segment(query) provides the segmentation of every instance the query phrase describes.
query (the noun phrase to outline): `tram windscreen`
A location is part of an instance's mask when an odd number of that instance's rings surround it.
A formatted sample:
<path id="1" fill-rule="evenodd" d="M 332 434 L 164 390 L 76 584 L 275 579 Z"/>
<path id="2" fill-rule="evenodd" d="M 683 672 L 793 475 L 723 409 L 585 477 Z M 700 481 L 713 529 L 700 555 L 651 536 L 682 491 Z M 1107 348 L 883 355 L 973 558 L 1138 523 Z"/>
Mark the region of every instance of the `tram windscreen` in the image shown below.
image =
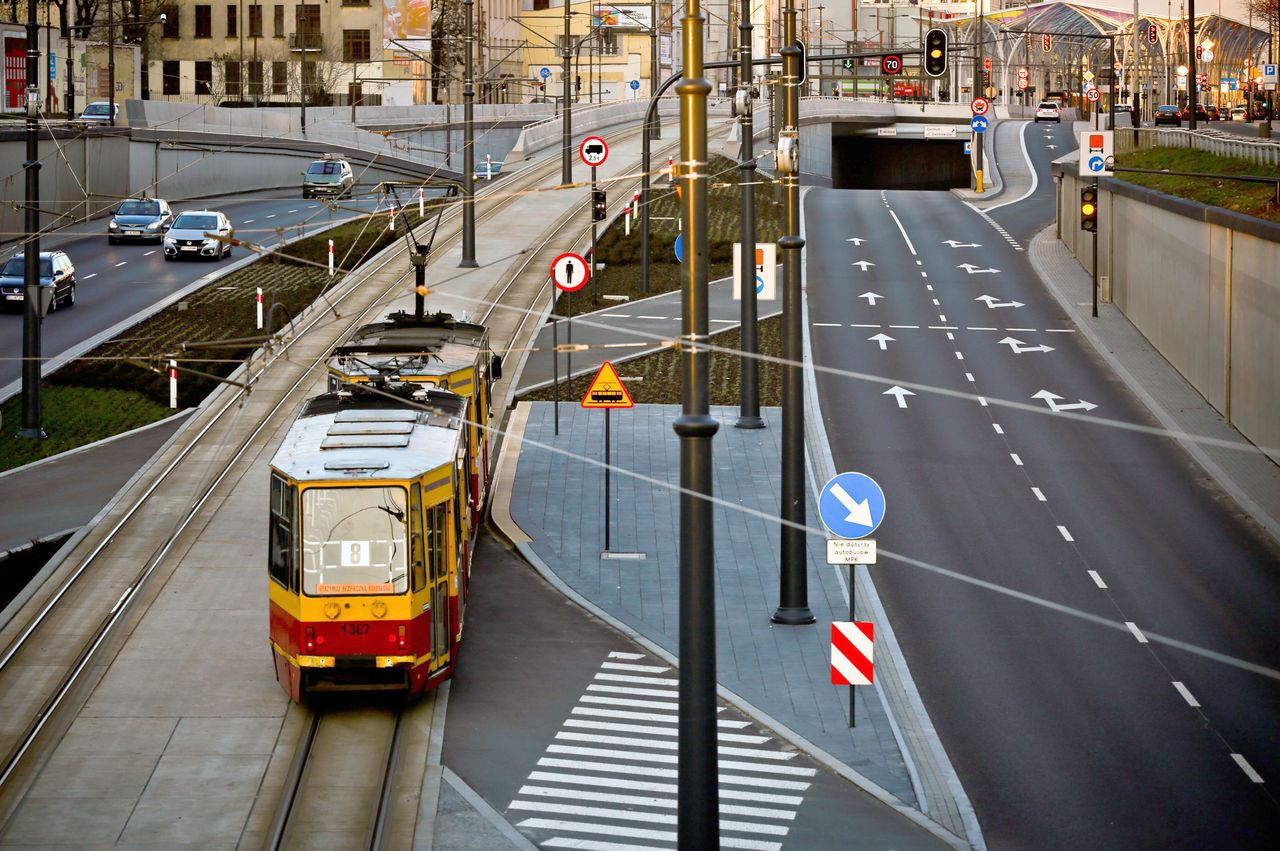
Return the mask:
<path id="1" fill-rule="evenodd" d="M 407 589 L 407 491 L 402 486 L 374 487 L 310 488 L 302 493 L 302 561 L 304 594 L 315 596 L 374 594 L 403 594 Z"/>

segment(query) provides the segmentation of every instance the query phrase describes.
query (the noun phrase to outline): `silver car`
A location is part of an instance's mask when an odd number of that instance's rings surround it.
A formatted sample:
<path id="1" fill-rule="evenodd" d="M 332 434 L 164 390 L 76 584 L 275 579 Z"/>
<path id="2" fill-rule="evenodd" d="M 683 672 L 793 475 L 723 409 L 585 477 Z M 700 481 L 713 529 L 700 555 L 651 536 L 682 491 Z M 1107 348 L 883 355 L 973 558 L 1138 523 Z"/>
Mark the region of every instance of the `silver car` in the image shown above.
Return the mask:
<path id="1" fill-rule="evenodd" d="M 232 250 L 229 240 L 235 232 L 226 216 L 218 211 L 187 211 L 179 214 L 170 227 L 163 240 L 164 257 L 166 261 L 185 258 L 219 259 L 230 255 Z"/>
<path id="2" fill-rule="evenodd" d="M 163 240 L 164 233 L 171 223 L 173 218 L 171 209 L 164 199 L 127 199 L 115 210 L 108 224 L 109 243 L 113 244 L 122 240 L 152 240 L 159 242 Z"/>
<path id="3" fill-rule="evenodd" d="M 109 124 L 113 116 L 119 122 L 119 102 L 115 104 L 113 113 L 110 102 L 102 101 L 88 104 L 76 120 L 81 122 L 97 124 Z"/>
<path id="4" fill-rule="evenodd" d="M 354 186 L 355 180 L 350 164 L 345 160 L 325 157 L 325 159 L 314 161 L 303 174 L 303 184 L 302 189 L 304 199 L 322 195 L 331 195 L 337 198 L 349 194 Z"/>

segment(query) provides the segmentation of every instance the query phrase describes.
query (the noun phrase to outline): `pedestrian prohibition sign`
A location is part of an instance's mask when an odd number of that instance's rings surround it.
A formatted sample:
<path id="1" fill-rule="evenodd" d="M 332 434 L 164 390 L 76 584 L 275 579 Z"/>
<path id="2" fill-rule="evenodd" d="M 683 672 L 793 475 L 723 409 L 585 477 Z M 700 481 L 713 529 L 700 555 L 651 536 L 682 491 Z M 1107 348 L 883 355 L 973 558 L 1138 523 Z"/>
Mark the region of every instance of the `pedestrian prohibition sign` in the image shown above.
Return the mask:
<path id="1" fill-rule="evenodd" d="M 581 407 L 589 409 L 603 409 L 634 408 L 634 402 L 612 364 L 606 360 L 601 366 L 593 381 L 581 401 Z"/>
<path id="2" fill-rule="evenodd" d="M 871 685 L 873 681 L 873 641 L 874 625 L 869 622 L 833 622 L 831 634 L 831 682 L 835 685 Z"/>
<path id="3" fill-rule="evenodd" d="M 573 253 L 564 253 L 555 258 L 551 265 L 550 274 L 552 279 L 558 288 L 567 292 L 574 292 L 582 288 L 588 281 L 590 274 L 590 269 L 584 258 L 580 255 Z"/>

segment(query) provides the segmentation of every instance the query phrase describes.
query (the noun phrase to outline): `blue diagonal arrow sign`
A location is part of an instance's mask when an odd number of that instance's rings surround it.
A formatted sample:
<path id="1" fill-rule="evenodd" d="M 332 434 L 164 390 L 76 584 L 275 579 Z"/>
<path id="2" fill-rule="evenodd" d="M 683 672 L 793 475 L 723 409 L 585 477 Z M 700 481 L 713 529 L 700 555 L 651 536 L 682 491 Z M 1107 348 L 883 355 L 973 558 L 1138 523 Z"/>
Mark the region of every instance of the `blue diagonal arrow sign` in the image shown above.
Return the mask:
<path id="1" fill-rule="evenodd" d="M 840 473 L 827 482 L 820 495 L 818 505 L 820 518 L 830 532 L 839 537 L 852 539 L 863 538 L 875 531 L 884 519 L 886 507 L 885 494 L 876 481 L 867 475 L 856 472 Z"/>

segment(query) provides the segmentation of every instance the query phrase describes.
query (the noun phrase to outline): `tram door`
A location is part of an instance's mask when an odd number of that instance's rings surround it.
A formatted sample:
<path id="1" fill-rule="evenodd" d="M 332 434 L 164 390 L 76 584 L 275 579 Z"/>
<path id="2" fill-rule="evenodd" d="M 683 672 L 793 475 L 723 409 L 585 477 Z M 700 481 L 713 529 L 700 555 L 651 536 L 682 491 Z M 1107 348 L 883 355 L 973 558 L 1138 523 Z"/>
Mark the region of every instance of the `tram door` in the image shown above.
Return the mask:
<path id="1" fill-rule="evenodd" d="M 438 668 L 446 662 L 449 651 L 449 621 L 448 588 L 449 564 L 447 557 L 449 551 L 446 536 L 448 503 L 441 503 L 426 510 L 429 561 L 428 580 L 428 590 L 431 615 L 431 670 Z"/>

